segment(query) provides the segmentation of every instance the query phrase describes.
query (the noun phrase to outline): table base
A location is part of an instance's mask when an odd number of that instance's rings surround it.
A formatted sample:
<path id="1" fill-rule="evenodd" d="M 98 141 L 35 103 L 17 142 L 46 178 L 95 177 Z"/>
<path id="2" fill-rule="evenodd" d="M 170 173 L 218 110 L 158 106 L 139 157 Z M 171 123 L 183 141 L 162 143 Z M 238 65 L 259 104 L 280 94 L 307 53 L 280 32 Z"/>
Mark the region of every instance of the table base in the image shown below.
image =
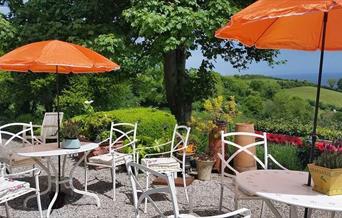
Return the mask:
<path id="1" fill-rule="evenodd" d="M 47 157 L 47 166 L 44 165 L 39 159 L 40 158 L 33 158 L 34 161 L 47 173 L 48 177 L 48 185 L 47 189 L 41 192 L 41 196 L 42 195 L 49 193 L 51 189 L 52 183 L 52 177 L 50 172 L 50 168 L 51 168 L 54 175 L 55 191 L 52 198 L 47 210 L 47 218 L 49 218 L 51 212 L 54 207 L 54 204 L 57 203 L 58 196 L 62 197 L 60 192 L 60 184 L 63 184 L 66 188 L 70 188 L 74 192 L 82 195 L 86 195 L 92 197 L 96 200 L 96 203 L 97 207 L 100 207 L 100 200 L 96 194 L 81 190 L 75 188 L 73 184 L 73 174 L 77 166 L 81 165 L 80 164 L 89 153 L 91 151 L 86 151 L 82 156 L 76 163 L 72 168 L 69 174 L 69 177 L 67 178 L 64 177 L 64 168 L 65 162 L 64 160 L 63 167 L 62 176 L 63 180 L 59 180 L 57 171 L 53 164 L 49 164 L 51 163 L 51 161 L 50 157 Z M 27 197 L 24 202 L 24 206 L 26 206 L 28 201 L 29 200 L 35 197 L 35 195 L 34 195 Z"/>

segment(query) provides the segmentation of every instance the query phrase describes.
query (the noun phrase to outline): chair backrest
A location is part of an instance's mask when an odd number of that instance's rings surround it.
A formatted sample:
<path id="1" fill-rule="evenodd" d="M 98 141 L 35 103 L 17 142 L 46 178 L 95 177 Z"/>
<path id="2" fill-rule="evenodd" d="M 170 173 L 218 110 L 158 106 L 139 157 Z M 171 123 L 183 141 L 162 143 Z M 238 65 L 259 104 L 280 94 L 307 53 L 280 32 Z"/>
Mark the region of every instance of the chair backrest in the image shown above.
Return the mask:
<path id="1" fill-rule="evenodd" d="M 132 187 L 133 197 L 133 201 L 135 213 L 135 217 L 139 217 L 139 208 L 142 202 L 147 198 L 158 213 L 159 213 L 160 217 L 165 217 L 165 216 L 158 206 L 151 197 L 152 194 L 159 193 L 166 193 L 170 194 L 172 204 L 175 217 L 179 217 L 179 210 L 177 201 L 175 184 L 171 173 L 166 173 L 162 174 L 152 170 L 146 167 L 131 161 L 126 158 L 126 164 L 127 170 L 130 180 Z M 132 168 L 138 171 L 140 171 L 147 175 L 147 174 L 161 178 L 167 181 L 168 186 L 158 187 L 151 187 L 147 189 L 143 188 L 144 186 L 140 184 L 137 177 L 133 172 Z M 138 191 L 140 195 L 138 198 Z"/>
<path id="2" fill-rule="evenodd" d="M 43 143 L 45 143 L 45 140 L 48 139 L 57 139 L 58 131 L 58 113 L 56 112 L 46 112 L 43 119 L 41 131 L 41 136 L 43 140 Z M 59 112 L 59 122 L 61 126 L 63 118 L 64 113 L 63 112 Z"/>
<path id="3" fill-rule="evenodd" d="M 162 174 L 150 169 L 146 167 L 131 161 L 132 160 L 128 157 L 125 158 L 127 170 L 130 180 L 132 186 L 133 198 L 134 209 L 135 213 L 135 217 L 139 217 L 139 211 L 140 206 L 145 199 L 148 199 L 152 205 L 159 214 L 160 217 L 165 217 L 164 213 L 160 209 L 151 196 L 152 194 L 160 193 L 169 194 L 172 207 L 173 211 L 173 215 L 175 218 L 179 218 L 180 214 L 178 204 L 176 193 L 176 189 L 175 185 L 174 178 L 171 173 L 164 173 Z M 140 184 L 136 174 L 134 174 L 132 168 L 136 169 L 135 170 L 143 172 L 146 176 L 147 174 L 155 176 L 163 179 L 167 182 L 167 186 L 159 187 L 149 186 L 149 189 L 143 188 L 146 186 Z M 220 218 L 235 217 L 237 214 L 239 218 L 240 217 L 250 218 L 251 212 L 247 209 L 243 208 L 238 210 L 224 214 L 219 215 L 215 216 L 210 216 L 210 218 Z M 141 195 L 138 197 L 138 193 Z M 187 217 L 186 215 L 183 217 Z"/>
<path id="4" fill-rule="evenodd" d="M 181 151 L 185 154 L 187 146 L 188 146 L 188 142 L 191 128 L 183 125 L 180 125 L 176 124 L 173 132 L 171 144 L 171 154 L 172 156 L 174 152 L 178 152 Z"/>
<path id="5" fill-rule="evenodd" d="M 0 126 L 0 142 L 1 150 L 3 150 L 2 155 L 6 152 L 9 156 L 13 153 L 16 148 L 21 147 L 32 145 L 34 145 L 34 141 L 33 128 L 31 121 L 30 123 L 14 123 L 6 124 L 2 126 Z M 30 138 L 26 138 L 27 135 L 31 136 Z"/>
<path id="6" fill-rule="evenodd" d="M 113 149 L 121 148 L 129 146 L 131 146 L 134 160 L 135 162 L 136 156 L 136 146 L 137 138 L 136 140 L 137 130 L 137 123 L 131 124 L 133 123 L 116 123 L 112 122 L 111 124 L 111 128 L 109 142 L 109 152 L 112 152 Z M 118 145 L 120 146 L 116 147 L 114 147 Z"/>
<path id="7" fill-rule="evenodd" d="M 260 134 L 244 132 L 236 132 L 224 133 L 222 130 L 221 134 L 222 148 L 222 153 L 218 154 L 223 161 L 221 161 L 222 166 L 221 167 L 221 172 L 223 176 L 225 167 L 227 167 L 236 174 L 240 173 L 231 165 L 232 161 L 238 154 L 243 153 L 248 155 L 255 159 L 258 165 L 259 164 L 263 169 L 267 169 L 268 165 L 268 159 L 267 138 L 266 133 Z M 255 139 L 255 142 L 251 143 L 252 144 L 244 145 L 242 146 L 234 142 L 234 137 L 239 136 L 251 137 Z M 248 149 L 252 148 L 258 146 L 263 146 L 264 154 L 263 160 L 259 159 L 256 155 L 249 151 Z M 233 154 L 231 154 L 227 160 L 225 160 L 225 152 L 226 145 L 230 145 L 234 147 L 236 149 Z"/>

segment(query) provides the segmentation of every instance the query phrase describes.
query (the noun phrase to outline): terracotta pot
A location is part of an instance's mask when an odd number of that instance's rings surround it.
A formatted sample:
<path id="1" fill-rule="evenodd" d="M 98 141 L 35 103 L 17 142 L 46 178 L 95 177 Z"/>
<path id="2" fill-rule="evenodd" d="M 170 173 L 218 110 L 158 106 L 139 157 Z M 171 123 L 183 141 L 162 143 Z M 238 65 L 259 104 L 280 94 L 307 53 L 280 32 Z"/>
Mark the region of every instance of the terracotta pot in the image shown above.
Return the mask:
<path id="1" fill-rule="evenodd" d="M 214 161 L 214 164 L 213 169 L 217 171 L 218 172 L 220 172 L 221 166 L 221 160 L 218 155 L 218 153 L 222 153 L 221 144 L 222 146 L 221 139 L 221 131 L 222 131 L 226 132 L 227 124 L 226 122 L 218 122 L 220 121 L 216 122 L 216 127 L 213 129 L 212 130 L 209 135 L 209 152 L 211 156 Z"/>
<path id="2" fill-rule="evenodd" d="M 233 164 L 234 162 L 234 167 L 237 171 L 242 172 L 251 170 L 255 170 L 257 169 L 256 162 L 254 158 L 248 154 L 244 152 L 240 152 L 234 159 Z M 242 147 L 246 145 L 251 144 L 255 142 L 255 137 L 245 136 L 235 136 L 235 138 L 234 142 Z M 238 132 L 245 132 L 254 133 L 254 124 L 242 123 L 237 123 L 235 127 L 235 131 Z M 248 149 L 251 153 L 256 154 L 256 147 L 253 147 Z"/>

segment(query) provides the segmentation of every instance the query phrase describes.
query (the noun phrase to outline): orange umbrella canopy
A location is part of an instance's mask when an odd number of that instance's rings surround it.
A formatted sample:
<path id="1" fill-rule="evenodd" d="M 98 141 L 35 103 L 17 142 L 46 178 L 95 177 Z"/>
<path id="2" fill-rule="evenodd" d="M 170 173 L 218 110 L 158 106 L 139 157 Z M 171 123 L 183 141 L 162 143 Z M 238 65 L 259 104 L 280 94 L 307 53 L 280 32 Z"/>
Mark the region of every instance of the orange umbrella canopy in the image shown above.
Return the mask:
<path id="1" fill-rule="evenodd" d="M 328 17 L 326 31 L 325 50 L 342 50 L 342 30 L 341 26 L 342 16 L 342 0 L 260 0 L 234 15 L 229 23 L 225 26 L 216 31 L 215 35 L 217 38 L 238 40 L 247 46 L 254 46 L 258 48 L 309 50 L 321 50 L 324 12 L 328 12 Z"/>
<path id="2" fill-rule="evenodd" d="M 56 69 L 58 66 L 58 73 L 86 73 L 107 72 L 119 69 L 120 66 L 101 55 L 87 48 L 77 45 L 57 40 L 51 40 L 47 41 L 44 41 L 28 44 L 18 48 L 0 57 L 0 70 L 10 71 L 25 72 L 31 71 L 39 73 L 40 72 L 56 73 Z"/>

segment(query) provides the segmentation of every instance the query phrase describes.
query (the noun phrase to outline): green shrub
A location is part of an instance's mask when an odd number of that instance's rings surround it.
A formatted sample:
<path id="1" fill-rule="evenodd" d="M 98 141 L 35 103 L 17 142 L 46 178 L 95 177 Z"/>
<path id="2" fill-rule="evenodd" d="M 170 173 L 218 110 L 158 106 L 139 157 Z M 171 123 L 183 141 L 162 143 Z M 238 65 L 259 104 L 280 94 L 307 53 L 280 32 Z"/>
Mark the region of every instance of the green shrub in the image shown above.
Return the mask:
<path id="1" fill-rule="evenodd" d="M 91 140 L 100 140 L 104 137 L 108 136 L 109 131 L 111 122 L 124 122 L 133 123 L 138 122 L 137 139 L 138 137 L 139 142 L 138 144 L 148 145 L 152 144 L 154 140 L 162 138 L 166 138 L 171 139 L 172 134 L 174 127 L 176 123 L 174 116 L 169 113 L 157 109 L 151 108 L 130 108 L 126 109 L 121 109 L 110 111 L 98 112 L 88 115 L 82 115 L 72 118 L 73 121 L 77 122 L 81 129 L 80 134 L 84 135 Z"/>
<path id="2" fill-rule="evenodd" d="M 298 148 L 292 145 L 282 144 L 270 144 L 269 142 L 268 147 L 268 153 L 272 155 L 279 163 L 288 169 L 293 170 L 303 170 L 304 168 L 301 162 L 300 158 L 298 154 Z M 264 148 L 263 150 L 260 146 L 258 147 L 257 148 L 257 156 L 261 159 L 263 158 L 264 152 Z M 278 169 L 277 165 L 269 159 L 269 169 Z"/>
<path id="3" fill-rule="evenodd" d="M 283 144 L 274 144 L 268 143 L 268 153 L 272 155 L 279 163 L 288 169 L 293 170 L 303 170 L 304 168 L 300 160 L 300 158 L 298 154 L 298 150 L 295 146 L 291 145 Z M 264 148 L 261 146 L 257 146 L 256 153 L 258 158 L 262 161 L 264 160 Z M 279 169 L 279 167 L 273 162 L 269 159 L 268 162 L 268 168 L 271 169 Z M 229 145 L 228 150 L 229 155 L 231 155 L 236 149 L 232 146 Z"/>

